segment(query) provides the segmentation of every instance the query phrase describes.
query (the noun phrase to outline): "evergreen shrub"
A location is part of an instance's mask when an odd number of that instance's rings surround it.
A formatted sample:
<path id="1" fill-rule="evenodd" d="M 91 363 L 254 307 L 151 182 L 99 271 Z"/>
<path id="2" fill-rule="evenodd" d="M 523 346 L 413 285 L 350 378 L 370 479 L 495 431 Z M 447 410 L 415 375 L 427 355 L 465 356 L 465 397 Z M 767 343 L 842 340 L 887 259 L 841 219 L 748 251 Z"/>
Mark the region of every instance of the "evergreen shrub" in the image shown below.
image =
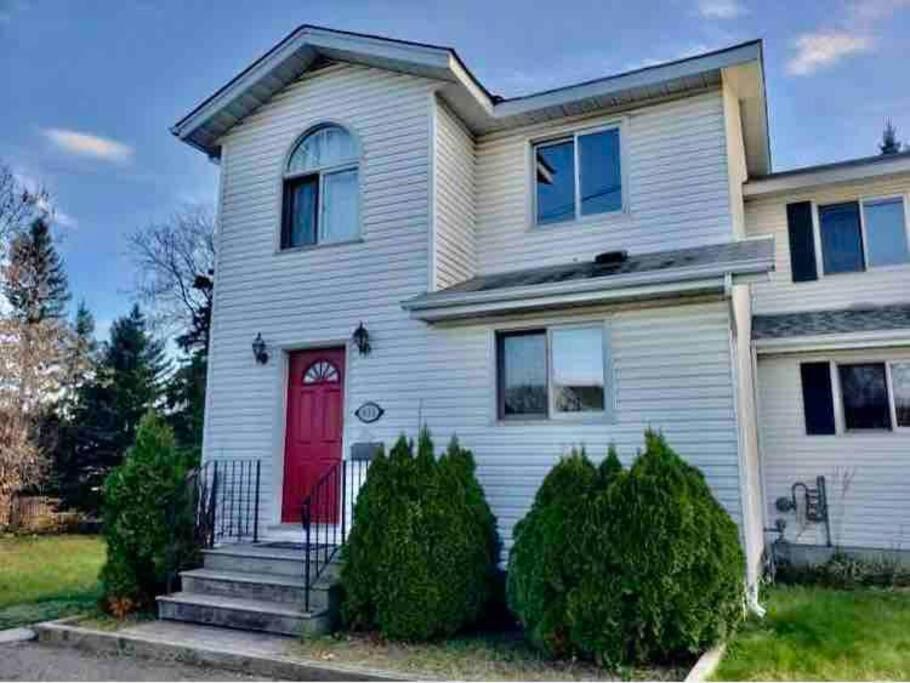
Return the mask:
<path id="1" fill-rule="evenodd" d="M 343 594 L 342 617 L 348 628 L 376 629 L 385 637 L 397 640 L 420 641 L 447 636 L 480 619 L 494 593 L 499 547 L 496 524 L 476 475 L 472 453 L 462 448 L 453 437 L 445 454 L 436 459 L 428 429 L 419 434 L 416 456 L 412 442 L 402 435 L 387 456 L 382 451 L 373 460 L 366 480 L 357 497 L 351 534 L 343 551 L 341 582 Z"/>
<path id="2" fill-rule="evenodd" d="M 509 559 L 508 601 L 534 644 L 551 656 L 580 656 L 612 668 L 638 663 L 666 661 L 695 654 L 725 637 L 744 615 L 744 560 L 736 524 L 716 500 L 700 471 L 679 458 L 660 433 L 645 432 L 645 447 L 630 469 L 624 471 L 613 449 L 596 470 L 583 453 L 575 453 L 558 463 L 546 478 L 528 514 L 515 528 L 515 541 Z"/>

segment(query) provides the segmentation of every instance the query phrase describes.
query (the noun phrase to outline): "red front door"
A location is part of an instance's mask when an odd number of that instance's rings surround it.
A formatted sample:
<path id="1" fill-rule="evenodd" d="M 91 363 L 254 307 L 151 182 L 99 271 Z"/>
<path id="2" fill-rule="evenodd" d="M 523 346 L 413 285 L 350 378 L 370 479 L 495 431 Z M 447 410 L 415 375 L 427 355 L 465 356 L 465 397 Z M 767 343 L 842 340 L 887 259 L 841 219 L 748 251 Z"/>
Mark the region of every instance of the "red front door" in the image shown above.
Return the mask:
<path id="1" fill-rule="evenodd" d="M 288 386 L 282 522 L 300 522 L 302 503 L 317 483 L 341 458 L 342 450 L 344 349 L 326 349 L 295 352 L 290 355 Z M 338 514 L 339 489 L 330 478 L 326 486 L 320 487 L 318 497 L 311 509 L 314 522 L 335 523 Z"/>

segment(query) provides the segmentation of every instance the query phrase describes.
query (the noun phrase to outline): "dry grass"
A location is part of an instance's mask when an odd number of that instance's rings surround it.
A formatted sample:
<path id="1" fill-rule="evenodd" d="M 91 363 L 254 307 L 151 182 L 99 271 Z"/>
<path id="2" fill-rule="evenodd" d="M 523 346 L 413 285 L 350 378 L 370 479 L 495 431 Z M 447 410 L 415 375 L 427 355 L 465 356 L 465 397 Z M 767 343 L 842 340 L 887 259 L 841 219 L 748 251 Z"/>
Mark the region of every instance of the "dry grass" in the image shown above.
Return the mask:
<path id="1" fill-rule="evenodd" d="M 382 670 L 420 677 L 439 678 L 454 680 L 526 680 L 530 681 L 611 680 L 682 680 L 688 671 L 688 667 L 648 668 L 628 669 L 612 674 L 587 662 L 555 661 L 547 660 L 528 646 L 517 633 L 491 633 L 464 636 L 428 644 L 408 644 L 383 641 L 369 635 L 355 634 L 340 634 L 336 636 L 304 639 L 293 646 L 293 654 L 315 660 Z"/>

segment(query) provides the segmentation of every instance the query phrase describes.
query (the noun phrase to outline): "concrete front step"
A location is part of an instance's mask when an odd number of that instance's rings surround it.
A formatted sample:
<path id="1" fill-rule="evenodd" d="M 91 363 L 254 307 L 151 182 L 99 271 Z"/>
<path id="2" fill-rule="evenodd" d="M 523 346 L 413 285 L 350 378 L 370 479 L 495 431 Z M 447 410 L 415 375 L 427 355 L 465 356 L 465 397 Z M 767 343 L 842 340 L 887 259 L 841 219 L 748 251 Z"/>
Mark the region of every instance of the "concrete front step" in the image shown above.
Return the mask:
<path id="1" fill-rule="evenodd" d="M 247 545 L 236 545 L 204 550 L 204 568 L 212 570 L 275 575 L 303 578 L 306 570 L 305 554 L 302 550 L 279 548 L 271 548 L 267 546 Z M 331 562 L 323 568 L 320 577 L 330 580 L 337 578 L 339 568 L 337 552 Z M 316 550 L 311 553 L 310 572 L 314 575 L 317 565 L 322 566 L 327 553 L 323 550 Z"/>
<path id="2" fill-rule="evenodd" d="M 180 572 L 181 584 L 184 592 L 280 603 L 287 605 L 305 606 L 305 582 L 302 576 L 296 577 L 273 574 L 251 573 L 203 568 Z M 310 589 L 309 604 L 311 609 L 322 609 L 330 606 L 330 593 L 333 585 L 319 579 Z"/>
<path id="3" fill-rule="evenodd" d="M 182 592 L 157 597 L 159 617 L 164 619 L 289 635 L 324 634 L 331 629 L 333 617 L 329 609 L 305 611 L 276 602 L 244 599 L 216 595 Z"/>

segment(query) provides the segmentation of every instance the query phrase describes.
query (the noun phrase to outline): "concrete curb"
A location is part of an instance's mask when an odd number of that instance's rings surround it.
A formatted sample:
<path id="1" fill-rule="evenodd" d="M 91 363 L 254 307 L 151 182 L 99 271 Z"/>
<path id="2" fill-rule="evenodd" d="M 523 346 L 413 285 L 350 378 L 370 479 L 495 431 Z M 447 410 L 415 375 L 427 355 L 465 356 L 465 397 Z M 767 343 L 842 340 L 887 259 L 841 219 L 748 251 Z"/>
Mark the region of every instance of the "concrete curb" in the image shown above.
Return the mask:
<path id="1" fill-rule="evenodd" d="M 31 628 L 19 627 L 2 630 L 0 630 L 0 644 L 4 644 L 32 640 L 36 638 L 37 634 Z"/>
<path id="2" fill-rule="evenodd" d="M 684 683 L 701 683 L 709 678 L 717 668 L 721 661 L 726 649 L 726 645 L 722 643 L 710 649 L 701 655 L 684 680 Z"/>
<path id="3" fill-rule="evenodd" d="M 338 665 L 327 665 L 323 662 L 272 655 L 268 656 L 186 644 L 114 631 L 108 632 L 74 625 L 77 617 L 36 624 L 34 628 L 41 643 L 74 648 L 101 654 L 134 656 L 163 661 L 174 661 L 204 667 L 213 667 L 257 676 L 290 680 L 335 681 L 395 681 L 408 680 L 400 674 L 378 670 Z"/>

